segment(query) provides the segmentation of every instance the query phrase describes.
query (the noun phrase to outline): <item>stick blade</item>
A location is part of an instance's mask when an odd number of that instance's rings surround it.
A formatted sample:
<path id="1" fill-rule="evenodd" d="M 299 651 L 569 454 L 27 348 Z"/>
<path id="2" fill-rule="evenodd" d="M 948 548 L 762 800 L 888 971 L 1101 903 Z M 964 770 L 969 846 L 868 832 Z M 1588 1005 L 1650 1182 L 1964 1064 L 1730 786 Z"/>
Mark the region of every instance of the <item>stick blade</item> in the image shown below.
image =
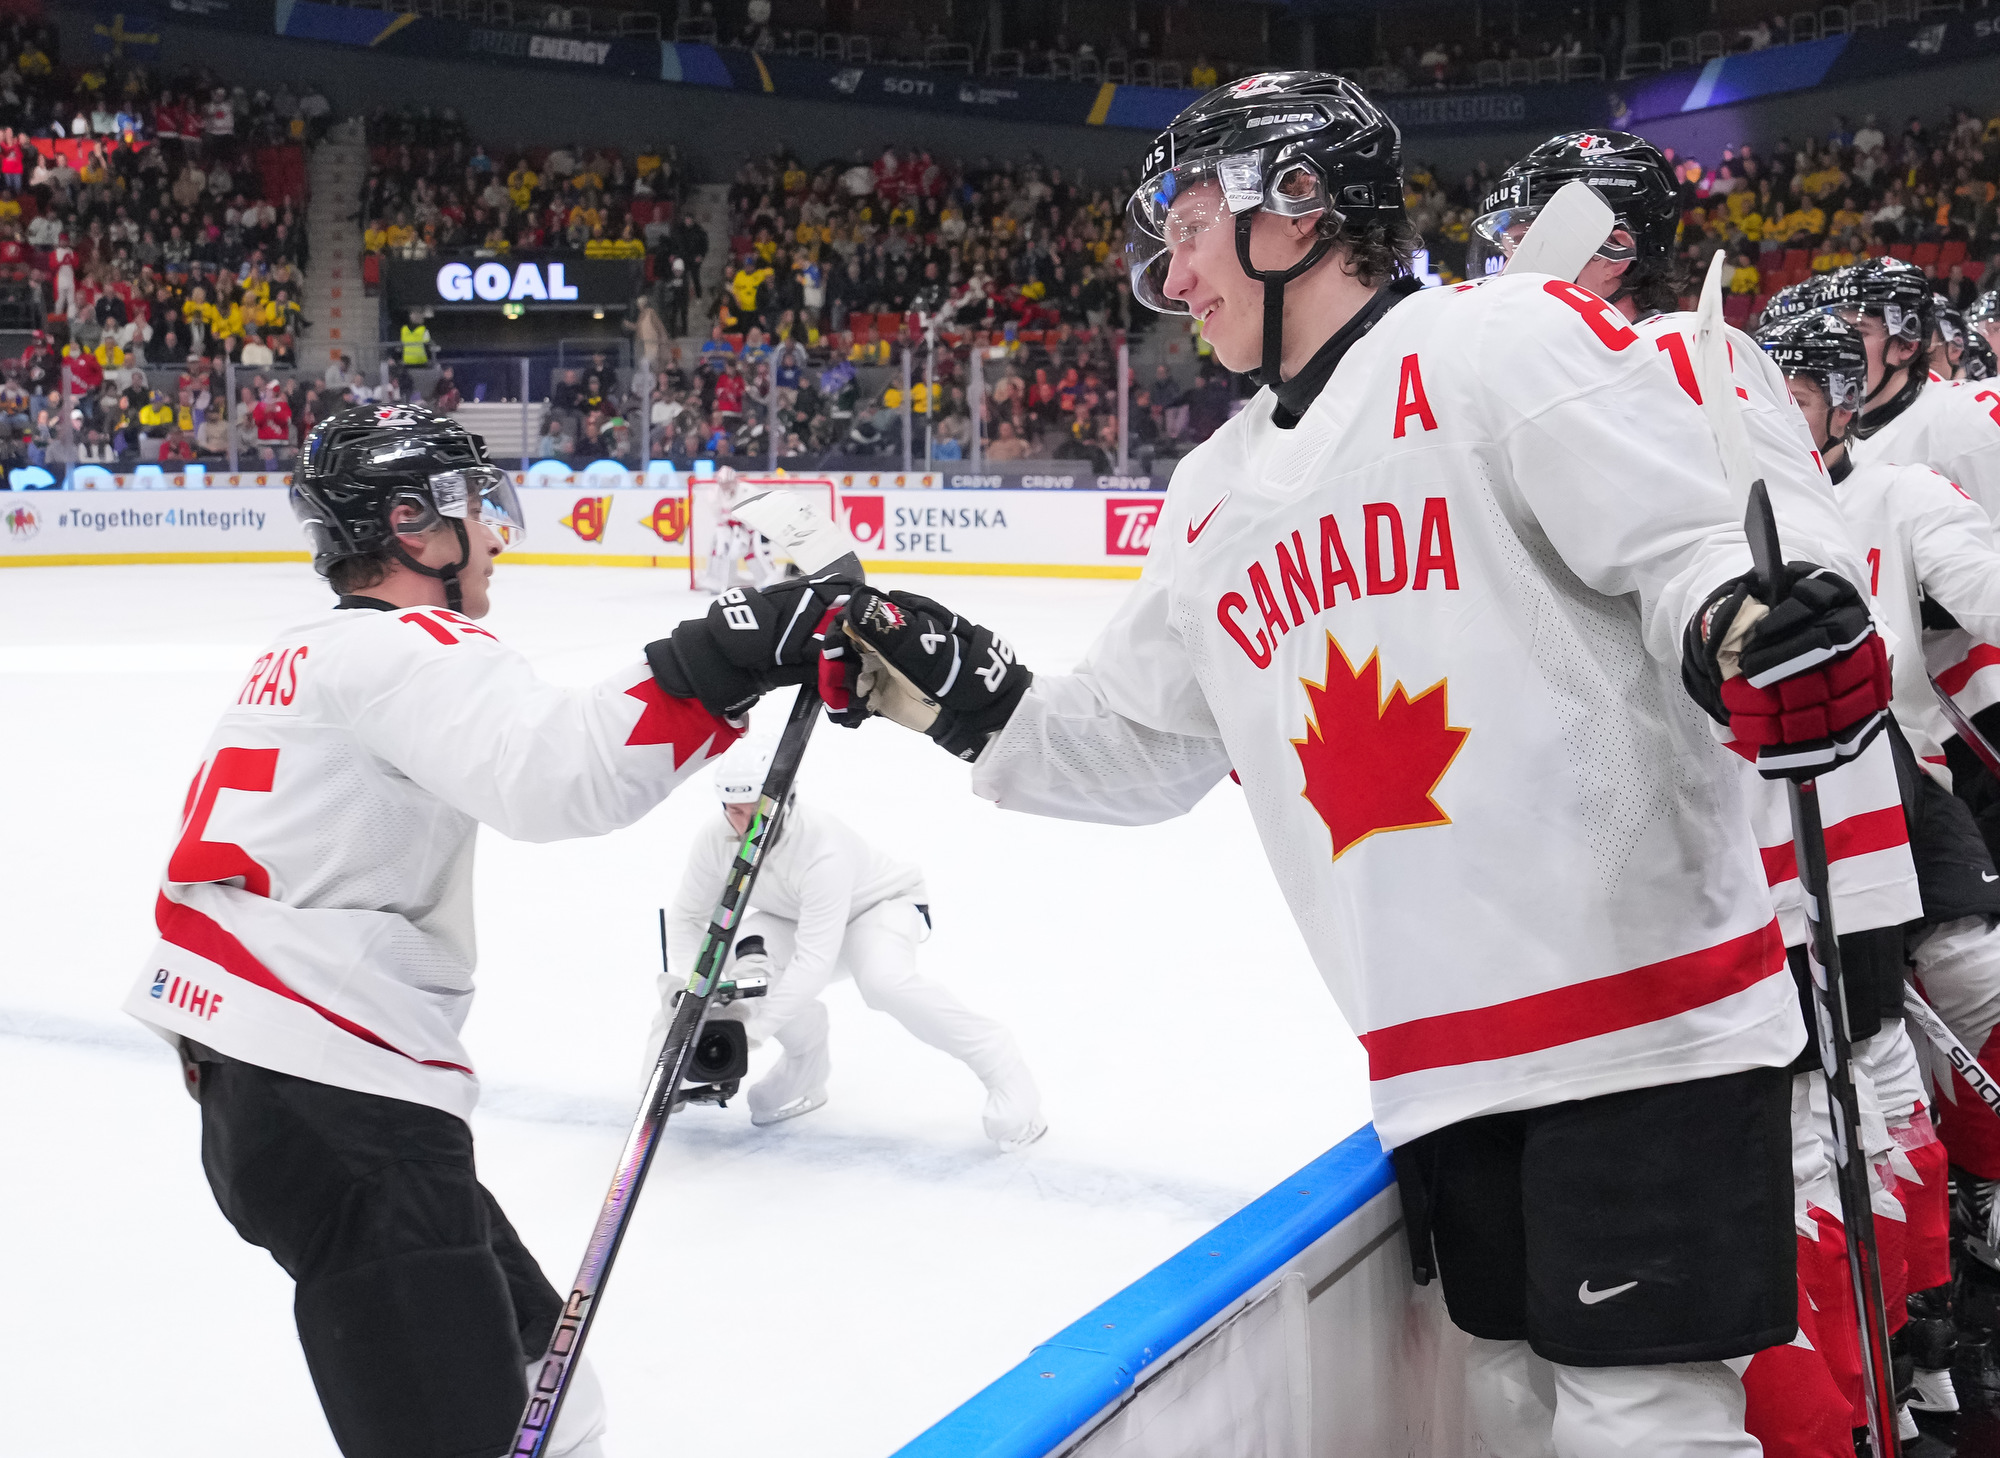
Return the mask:
<path id="1" fill-rule="evenodd" d="M 1543 206 L 1509 260 L 1503 272 L 1546 274 L 1572 283 L 1616 227 L 1616 215 L 1592 187 L 1579 179 L 1566 184 Z"/>
<path id="2" fill-rule="evenodd" d="M 768 538 L 783 556 L 789 558 L 806 576 L 819 572 L 856 550 L 852 538 L 832 519 L 814 493 L 776 489 L 751 497 L 729 509 L 732 516 Z"/>

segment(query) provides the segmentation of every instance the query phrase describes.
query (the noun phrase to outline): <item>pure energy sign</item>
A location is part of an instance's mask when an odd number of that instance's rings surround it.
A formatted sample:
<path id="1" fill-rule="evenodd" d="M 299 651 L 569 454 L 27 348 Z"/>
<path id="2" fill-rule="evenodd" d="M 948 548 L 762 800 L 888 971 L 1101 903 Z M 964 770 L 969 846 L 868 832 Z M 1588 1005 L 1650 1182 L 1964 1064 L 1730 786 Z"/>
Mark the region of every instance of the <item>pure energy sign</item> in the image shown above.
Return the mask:
<path id="1" fill-rule="evenodd" d="M 445 263 L 437 270 L 435 285 L 439 298 L 452 302 L 470 302 L 476 299 L 492 302 L 538 301 L 572 301 L 578 299 L 578 287 L 566 281 L 563 262 L 537 263 L 525 260 L 511 268 L 499 262 L 486 262 L 473 266 L 460 262 Z"/>

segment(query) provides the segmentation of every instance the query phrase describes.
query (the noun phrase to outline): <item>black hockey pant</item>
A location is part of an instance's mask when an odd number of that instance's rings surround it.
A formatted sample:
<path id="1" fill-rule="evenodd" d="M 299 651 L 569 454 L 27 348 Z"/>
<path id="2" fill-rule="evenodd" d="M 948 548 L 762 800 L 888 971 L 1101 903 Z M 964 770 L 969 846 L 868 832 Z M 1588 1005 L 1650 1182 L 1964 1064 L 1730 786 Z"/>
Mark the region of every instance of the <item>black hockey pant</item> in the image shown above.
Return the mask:
<path id="1" fill-rule="evenodd" d="M 295 1316 L 302 1347 L 332 1433 L 346 1458 L 493 1458 L 507 1452 L 526 1400 L 525 1364 L 546 1349 L 561 1301 L 475 1173 L 471 1132 L 464 1121 L 424 1105 L 328 1086 L 197 1051 L 205 1170 L 219 1206 L 244 1239 L 267 1250 L 296 1282 Z"/>

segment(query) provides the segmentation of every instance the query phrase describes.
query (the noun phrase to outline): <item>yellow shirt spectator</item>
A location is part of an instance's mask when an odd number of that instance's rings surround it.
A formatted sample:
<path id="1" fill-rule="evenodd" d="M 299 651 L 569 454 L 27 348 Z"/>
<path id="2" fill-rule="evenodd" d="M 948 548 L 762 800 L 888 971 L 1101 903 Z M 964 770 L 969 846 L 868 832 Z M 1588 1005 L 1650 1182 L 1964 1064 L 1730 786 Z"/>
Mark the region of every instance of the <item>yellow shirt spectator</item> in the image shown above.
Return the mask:
<path id="1" fill-rule="evenodd" d="M 803 168 L 793 161 L 783 174 L 781 179 L 783 190 L 789 194 L 801 191 L 805 188 L 808 178 Z"/>
<path id="2" fill-rule="evenodd" d="M 1191 69 L 1188 76 L 1189 84 L 1193 89 L 1204 92 L 1213 89 L 1219 82 L 1216 67 L 1204 60 L 1198 60 Z"/>
<path id="3" fill-rule="evenodd" d="M 241 305 L 232 300 L 226 310 L 217 309 L 210 310 L 213 320 L 212 331 L 219 340 L 242 334 L 245 328 L 245 322 Z"/>
<path id="4" fill-rule="evenodd" d="M 386 231 L 386 244 L 391 249 L 406 247 L 415 241 L 416 235 L 414 228 L 406 224 L 397 223 L 390 225 Z"/>
<path id="5" fill-rule="evenodd" d="M 1727 195 L 1724 202 L 1724 207 L 1729 217 L 1739 222 L 1754 210 L 1757 200 L 1755 195 L 1747 189 L 1739 189 Z"/>
<path id="6" fill-rule="evenodd" d="M 50 59 L 30 41 L 23 49 L 16 62 L 16 66 L 23 76 L 39 76 L 48 75 L 52 69 Z"/>
<path id="7" fill-rule="evenodd" d="M 640 177 L 649 177 L 663 165 L 663 159 L 657 152 L 647 149 L 639 154 L 635 159 L 636 174 Z"/>
<path id="8" fill-rule="evenodd" d="M 1856 210 L 1851 210 L 1843 207 L 1832 215 L 1829 226 L 1832 233 L 1844 234 L 1852 230 L 1864 227 L 1866 222 L 1866 215 Z"/>
<path id="9" fill-rule="evenodd" d="M 1729 289 L 1732 294 L 1745 295 L 1755 295 L 1758 291 L 1761 279 L 1759 270 L 1752 264 L 1739 264 L 1733 270 L 1730 276 Z"/>
<path id="10" fill-rule="evenodd" d="M 770 264 L 775 260 L 777 253 L 777 244 L 775 240 L 767 238 L 758 240 L 754 246 L 754 252 L 763 263 Z"/>
<path id="11" fill-rule="evenodd" d="M 730 289 L 739 307 L 747 313 L 755 310 L 758 293 L 763 284 L 773 278 L 773 270 L 767 266 L 754 269 L 739 269 L 730 282 Z"/>
<path id="12" fill-rule="evenodd" d="M 1827 167 L 1805 176 L 1800 184 L 1807 197 L 1822 199 L 1835 190 L 1845 185 L 1847 181 L 1845 174 L 1837 167 Z"/>
<path id="13" fill-rule="evenodd" d="M 141 426 L 151 433 L 162 433 L 174 420 L 174 408 L 163 402 L 150 401 L 141 407 L 138 416 Z"/>
<path id="14" fill-rule="evenodd" d="M 388 245 L 387 232 L 384 226 L 378 220 L 370 223 L 364 231 L 364 251 L 372 253 L 379 253 L 385 250 Z"/>

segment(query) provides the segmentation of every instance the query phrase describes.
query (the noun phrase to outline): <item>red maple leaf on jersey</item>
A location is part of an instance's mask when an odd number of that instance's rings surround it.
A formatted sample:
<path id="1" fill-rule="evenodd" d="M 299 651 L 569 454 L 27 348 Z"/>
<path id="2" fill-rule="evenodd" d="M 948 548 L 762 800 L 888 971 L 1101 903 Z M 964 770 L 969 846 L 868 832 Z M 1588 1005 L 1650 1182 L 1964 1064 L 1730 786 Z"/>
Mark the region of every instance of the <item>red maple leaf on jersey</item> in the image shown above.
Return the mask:
<path id="1" fill-rule="evenodd" d="M 1448 724 L 1447 683 L 1441 679 L 1412 700 L 1398 681 L 1385 702 L 1380 696 L 1379 652 L 1371 654 L 1358 673 L 1330 632 L 1324 684 L 1303 680 L 1310 706 L 1306 738 L 1292 741 L 1306 776 L 1304 794 L 1331 831 L 1333 858 L 1375 833 L 1451 823 L 1432 795 L 1470 731 Z"/>
<path id="2" fill-rule="evenodd" d="M 674 751 L 674 769 L 679 770 L 707 741 L 715 740 L 710 756 L 723 752 L 742 733 L 714 717 L 697 700 L 669 697 L 650 675 L 625 692 L 645 707 L 625 742 L 629 746 L 672 744 Z"/>

